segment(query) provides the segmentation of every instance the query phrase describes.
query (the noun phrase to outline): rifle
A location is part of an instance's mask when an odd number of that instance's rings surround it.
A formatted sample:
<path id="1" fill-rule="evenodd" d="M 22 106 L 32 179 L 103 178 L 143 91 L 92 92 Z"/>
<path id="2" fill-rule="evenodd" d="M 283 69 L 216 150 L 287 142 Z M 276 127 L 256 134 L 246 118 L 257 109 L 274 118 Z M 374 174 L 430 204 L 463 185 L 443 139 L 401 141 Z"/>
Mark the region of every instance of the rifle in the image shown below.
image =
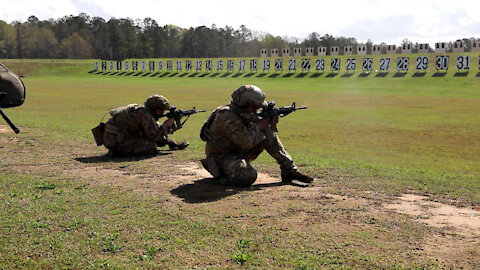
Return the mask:
<path id="1" fill-rule="evenodd" d="M 271 123 L 271 127 L 273 131 L 278 132 L 276 125 L 277 124 L 273 121 L 276 116 L 283 117 L 297 110 L 305 109 L 309 108 L 306 106 L 296 107 L 296 103 L 294 101 L 291 106 L 287 106 L 276 108 L 275 105 L 276 105 L 275 101 L 270 101 L 272 102 L 268 102 L 268 106 L 267 107 L 262 109 L 259 113 L 256 113 L 256 115 L 262 118 L 266 118 L 267 117 L 269 118 Z"/>
<path id="2" fill-rule="evenodd" d="M 198 110 L 194 107 L 190 110 L 180 110 L 182 109 L 177 110 L 176 106 L 172 106 L 169 110 L 170 111 L 160 116 L 160 118 L 165 117 L 169 119 L 174 119 L 176 124 L 178 128 L 181 128 L 186 121 L 187 121 L 190 116 L 197 113 L 206 112 L 206 110 Z M 180 118 L 181 115 L 186 116 L 188 117 L 182 122 L 180 121 L 181 117 Z"/>

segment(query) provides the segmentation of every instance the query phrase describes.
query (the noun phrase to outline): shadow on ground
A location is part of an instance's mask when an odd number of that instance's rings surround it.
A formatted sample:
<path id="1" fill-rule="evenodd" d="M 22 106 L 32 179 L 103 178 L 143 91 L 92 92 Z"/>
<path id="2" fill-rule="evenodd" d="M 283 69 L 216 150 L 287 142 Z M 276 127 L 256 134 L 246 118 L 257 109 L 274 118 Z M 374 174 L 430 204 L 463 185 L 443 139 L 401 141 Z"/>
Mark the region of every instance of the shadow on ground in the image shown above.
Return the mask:
<path id="1" fill-rule="evenodd" d="M 240 187 L 221 185 L 212 183 L 212 178 L 202 178 L 204 179 L 197 180 L 192 183 L 188 184 L 184 184 L 170 191 L 171 194 L 183 199 L 184 202 L 193 204 L 196 203 L 213 202 L 222 199 L 222 198 L 234 195 L 242 191 L 254 191 L 270 187 L 275 187 L 279 186 L 288 185 L 287 183 L 278 182 L 272 183 L 259 184 L 255 184 L 249 187 Z"/>
<path id="2" fill-rule="evenodd" d="M 94 156 L 86 157 L 82 157 L 74 158 L 74 160 L 84 163 L 88 164 L 91 163 L 96 163 L 117 162 L 127 162 L 144 160 L 152 158 L 158 156 L 162 156 L 171 154 L 171 151 L 165 150 L 158 150 L 156 155 L 131 156 L 129 157 L 109 157 L 107 154 L 103 155 Z"/>

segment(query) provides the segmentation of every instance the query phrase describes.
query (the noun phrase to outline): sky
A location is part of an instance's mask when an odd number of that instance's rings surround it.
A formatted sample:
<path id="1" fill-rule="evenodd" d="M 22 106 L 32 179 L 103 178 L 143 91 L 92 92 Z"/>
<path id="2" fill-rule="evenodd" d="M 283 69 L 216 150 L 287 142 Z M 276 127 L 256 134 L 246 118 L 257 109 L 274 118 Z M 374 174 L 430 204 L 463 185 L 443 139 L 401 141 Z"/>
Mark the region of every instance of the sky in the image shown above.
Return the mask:
<path id="1" fill-rule="evenodd" d="M 34 15 L 41 20 L 52 18 L 57 19 L 67 15 L 77 15 L 83 11 L 92 17 L 102 17 L 107 20 L 113 17 L 139 19 L 149 17 L 155 20 L 159 25 L 172 24 L 185 28 L 205 25 L 209 27 L 214 24 L 218 27 L 231 26 L 236 29 L 243 25 L 252 30 L 269 33 L 275 36 L 304 38 L 314 31 L 321 35 L 328 34 L 335 36 L 355 37 L 359 42 L 365 42 L 369 39 L 375 43 L 400 44 L 404 38 L 414 42 L 433 44 L 440 41 L 453 41 L 461 38 L 480 37 L 480 0 L 398 0 L 394 1 L 380 0 L 333 0 L 327 1 L 317 0 L 287 1 L 281 0 L 271 1 L 249 0 L 183 0 L 179 1 L 143 0 L 131 1 L 115 0 L 3 0 L 0 6 L 0 20 L 11 22 L 16 20 L 25 22 L 30 15 Z"/>

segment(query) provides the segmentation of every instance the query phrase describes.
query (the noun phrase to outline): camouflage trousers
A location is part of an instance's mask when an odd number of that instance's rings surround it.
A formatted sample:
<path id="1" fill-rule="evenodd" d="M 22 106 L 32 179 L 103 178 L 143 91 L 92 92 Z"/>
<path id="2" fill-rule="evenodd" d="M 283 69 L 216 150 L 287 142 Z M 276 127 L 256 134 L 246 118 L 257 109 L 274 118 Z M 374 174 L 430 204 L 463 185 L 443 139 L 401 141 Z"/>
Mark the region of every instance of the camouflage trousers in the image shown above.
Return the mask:
<path id="1" fill-rule="evenodd" d="M 157 150 L 157 143 L 149 140 L 140 134 L 136 135 L 128 135 L 123 132 L 119 131 L 115 132 L 109 132 L 108 124 L 104 133 L 104 144 L 106 148 L 114 152 L 114 155 L 132 156 L 156 154 Z"/>
<path id="2" fill-rule="evenodd" d="M 249 164 L 254 160 L 265 150 L 275 159 L 280 166 L 280 170 L 292 170 L 296 169 L 295 163 L 284 147 L 280 140 L 273 130 L 269 127 L 263 130 L 266 139 L 256 146 L 241 153 L 215 154 L 207 156 L 206 159 L 202 160 L 202 164 L 212 175 L 217 183 L 236 186 L 250 186 L 257 180 L 257 171 Z"/>

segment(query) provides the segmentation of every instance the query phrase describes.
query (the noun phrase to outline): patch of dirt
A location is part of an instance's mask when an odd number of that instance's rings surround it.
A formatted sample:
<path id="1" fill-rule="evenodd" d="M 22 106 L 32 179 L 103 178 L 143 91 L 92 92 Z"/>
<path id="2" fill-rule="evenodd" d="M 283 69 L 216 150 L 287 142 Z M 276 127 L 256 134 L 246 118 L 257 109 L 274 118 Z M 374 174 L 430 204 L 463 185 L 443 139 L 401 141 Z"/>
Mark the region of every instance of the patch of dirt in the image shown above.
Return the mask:
<path id="1" fill-rule="evenodd" d="M 466 208 L 461 208 L 441 203 L 428 201 L 428 197 L 424 196 L 409 194 L 403 194 L 397 203 L 386 205 L 386 208 L 393 210 L 399 213 L 407 214 L 416 218 L 420 221 L 430 226 L 438 228 L 449 228 L 459 234 L 467 236 L 480 236 L 480 211 Z"/>
<path id="2" fill-rule="evenodd" d="M 0 125 L 0 133 L 13 133 L 13 132 L 10 127 L 4 125 Z"/>
<path id="3" fill-rule="evenodd" d="M 430 197 L 410 194 L 403 194 L 397 202 L 385 206 L 384 208 L 413 217 L 414 219 L 439 230 L 428 238 L 423 248 L 428 253 L 437 260 L 448 265 L 456 265 L 460 264 L 465 260 L 477 260 L 480 256 L 480 211 L 475 209 L 461 208 L 441 203 L 429 201 Z"/>

